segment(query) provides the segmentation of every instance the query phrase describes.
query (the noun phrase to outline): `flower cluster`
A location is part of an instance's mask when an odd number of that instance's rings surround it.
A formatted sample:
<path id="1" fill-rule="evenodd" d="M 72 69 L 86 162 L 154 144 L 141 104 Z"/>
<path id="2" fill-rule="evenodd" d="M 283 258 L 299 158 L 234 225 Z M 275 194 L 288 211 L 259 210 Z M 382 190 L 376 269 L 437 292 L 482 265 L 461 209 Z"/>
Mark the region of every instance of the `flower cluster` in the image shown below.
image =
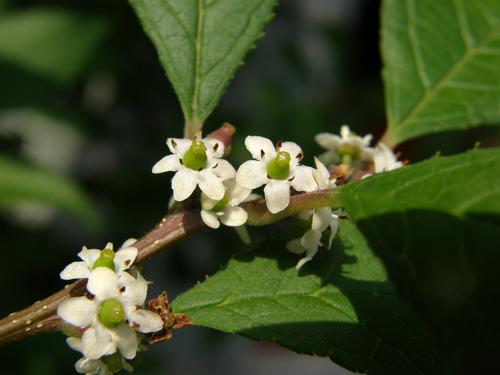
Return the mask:
<path id="1" fill-rule="evenodd" d="M 67 340 L 70 347 L 81 352 L 84 356 L 75 365 L 77 372 L 88 374 L 110 374 L 131 366 L 125 361 L 135 358 L 142 339 L 142 333 L 151 333 L 159 331 L 163 328 L 163 322 L 159 315 L 143 308 L 147 294 L 148 283 L 136 269 L 131 268 L 139 250 L 132 246 L 136 241 L 132 239 L 126 241 L 115 254 L 112 244 L 108 243 L 104 250 L 83 248 L 78 255 L 82 261 L 70 263 L 61 273 L 61 278 L 65 280 L 87 278 L 87 291 L 84 296 L 70 298 L 60 303 L 57 312 L 58 316 L 67 323 L 77 328 L 77 332 L 81 332 L 81 337 L 71 337 Z"/>

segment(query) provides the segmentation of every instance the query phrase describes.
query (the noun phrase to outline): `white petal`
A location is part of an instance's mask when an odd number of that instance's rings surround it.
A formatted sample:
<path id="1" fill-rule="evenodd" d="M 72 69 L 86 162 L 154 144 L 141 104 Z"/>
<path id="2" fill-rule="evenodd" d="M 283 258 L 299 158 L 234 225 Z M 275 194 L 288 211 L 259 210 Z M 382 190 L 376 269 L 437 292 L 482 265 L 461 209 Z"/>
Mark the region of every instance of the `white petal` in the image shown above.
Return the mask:
<path id="1" fill-rule="evenodd" d="M 343 125 L 342 127 L 341 125 L 340 133 L 342 138 L 345 139 L 350 138 L 348 137 L 352 134 L 351 133 L 349 126 L 345 125 Z"/>
<path id="2" fill-rule="evenodd" d="M 100 369 L 105 364 L 101 361 L 84 357 L 80 359 L 75 363 L 75 369 L 78 373 L 85 374 L 97 374 Z"/>
<path id="3" fill-rule="evenodd" d="M 220 224 L 218 217 L 215 213 L 207 210 L 201 210 L 201 217 L 204 223 L 208 226 L 214 229 L 215 229 L 219 228 Z"/>
<path id="4" fill-rule="evenodd" d="M 301 147 L 297 144 L 293 142 L 283 142 L 281 145 L 280 149 L 277 151 L 284 151 L 289 153 L 292 160 L 300 161 L 301 160 L 303 155 Z"/>
<path id="5" fill-rule="evenodd" d="M 328 248 L 331 248 L 333 240 L 335 237 L 338 231 L 339 225 L 339 220 L 337 215 L 334 215 L 334 219 L 332 221 L 330 225 L 331 232 L 329 237 Z"/>
<path id="6" fill-rule="evenodd" d="M 264 191 L 267 209 L 272 213 L 277 213 L 283 210 L 288 207 L 290 199 L 290 186 L 288 181 L 272 180 L 265 186 Z"/>
<path id="7" fill-rule="evenodd" d="M 130 247 L 137 242 L 137 239 L 133 238 L 129 238 L 121 245 L 120 250 L 122 249 L 126 249 L 126 248 Z"/>
<path id="8" fill-rule="evenodd" d="M 85 297 L 73 297 L 75 298 L 70 298 L 60 303 L 57 309 L 57 314 L 60 318 L 68 323 L 77 327 L 84 328 L 92 324 L 96 317 L 97 311 L 97 304 Z"/>
<path id="9" fill-rule="evenodd" d="M 317 135 L 316 135 L 315 139 L 318 144 L 326 150 L 335 151 L 338 146 L 341 142 L 341 138 L 336 135 L 329 133 L 321 133 Z"/>
<path id="10" fill-rule="evenodd" d="M 204 193 L 210 198 L 216 200 L 220 200 L 224 197 L 225 189 L 223 184 L 220 178 L 215 175 L 215 173 L 207 169 L 205 169 L 198 173 L 198 183 L 201 190 Z"/>
<path id="11" fill-rule="evenodd" d="M 234 207 L 228 206 L 223 209 L 223 214 L 220 219 L 223 224 L 227 226 L 237 227 L 242 225 L 246 223 L 248 216 L 247 212 L 243 208 L 239 207 Z"/>
<path id="12" fill-rule="evenodd" d="M 141 276 L 136 279 L 131 276 L 126 272 L 122 272 L 119 277 L 119 287 L 121 288 L 125 287 L 125 289 L 118 298 L 122 305 L 127 306 L 142 306 L 146 300 L 147 294 L 148 283 Z"/>
<path id="13" fill-rule="evenodd" d="M 163 158 L 156 163 L 153 167 L 152 169 L 152 173 L 157 174 L 167 172 L 176 171 L 180 168 L 180 164 L 178 155 L 172 154 L 173 155 L 168 155 Z"/>
<path id="14" fill-rule="evenodd" d="M 295 190 L 300 191 L 311 192 L 317 190 L 317 184 L 313 176 L 313 168 L 306 166 L 297 166 L 293 172 L 294 179 L 291 181 L 291 185 Z"/>
<path id="15" fill-rule="evenodd" d="M 207 148 L 207 156 L 210 158 L 220 158 L 223 156 L 224 152 L 224 146 L 223 142 L 217 139 L 209 138 L 204 138 L 203 142 Z"/>
<path id="16" fill-rule="evenodd" d="M 101 328 L 98 326 L 89 328 L 83 333 L 82 340 L 82 351 L 84 355 L 90 359 L 97 359 L 105 355 L 113 354 L 116 350 L 116 344 L 112 340 L 111 334 L 109 330 Z"/>
<path id="17" fill-rule="evenodd" d="M 249 189 L 254 189 L 259 187 L 266 183 L 268 179 L 267 178 L 266 164 L 263 162 L 254 160 L 250 160 L 243 163 L 239 168 L 236 174 L 236 181 L 242 186 Z"/>
<path id="18" fill-rule="evenodd" d="M 246 188 L 237 183 L 236 179 L 232 178 L 223 182 L 226 188 L 226 193 L 228 200 L 228 206 L 235 206 L 241 203 L 247 199 L 251 193 L 251 189 Z"/>
<path id="19" fill-rule="evenodd" d="M 236 172 L 234 168 L 227 160 L 223 159 L 214 159 L 215 166 L 216 167 L 212 169 L 215 174 L 223 180 L 226 180 L 231 178 L 235 176 Z"/>
<path id="20" fill-rule="evenodd" d="M 296 238 L 288 242 L 286 245 L 287 250 L 295 254 L 301 254 L 306 252 L 308 250 L 302 246 L 300 238 Z"/>
<path id="21" fill-rule="evenodd" d="M 92 267 L 94 263 L 99 257 L 101 253 L 101 251 L 97 249 L 88 249 L 84 246 L 81 251 L 77 255 L 87 264 L 89 268 L 93 268 Z"/>
<path id="22" fill-rule="evenodd" d="M 396 157 L 392 150 L 383 144 L 381 142 L 375 149 L 373 154 L 373 158 L 374 166 L 375 173 L 380 173 L 380 172 L 393 170 L 398 168 L 403 164 L 400 162 L 398 162 Z"/>
<path id="23" fill-rule="evenodd" d="M 115 272 L 119 272 L 123 271 L 127 269 L 132 265 L 136 258 L 138 253 L 138 249 L 134 247 L 128 247 L 120 250 L 115 253 L 114 263 L 115 267 Z"/>
<path id="24" fill-rule="evenodd" d="M 247 245 L 248 245 L 251 243 L 251 239 L 248 231 L 245 225 L 241 225 L 241 226 L 234 227 L 235 230 L 238 235 L 243 243 Z"/>
<path id="25" fill-rule="evenodd" d="M 188 198 L 192 194 L 196 187 L 198 183 L 198 177 L 196 172 L 185 168 L 181 168 L 174 176 L 171 183 L 174 195 L 174 199 L 177 201 L 182 201 Z"/>
<path id="26" fill-rule="evenodd" d="M 273 159 L 276 153 L 275 147 L 272 142 L 268 139 L 260 136 L 247 136 L 245 139 L 245 145 L 248 150 L 252 155 L 254 159 L 259 160 L 263 158 L 267 160 Z"/>
<path id="27" fill-rule="evenodd" d="M 312 217 L 312 224 L 311 226 L 312 230 L 321 232 L 323 231 L 329 226 L 333 219 L 331 209 L 329 208 L 323 207 L 325 208 L 319 208 L 314 210 Z"/>
<path id="28" fill-rule="evenodd" d="M 108 268 L 104 267 L 99 267 L 92 271 L 89 277 L 87 285 L 87 290 L 95 296 L 98 301 L 103 301 L 111 298 L 115 298 L 119 295 L 119 291 L 117 275 L 113 271 Z"/>
<path id="29" fill-rule="evenodd" d="M 330 188 L 334 188 L 335 186 L 335 182 L 331 180 L 330 179 L 330 174 L 327 168 L 326 167 L 318 158 L 314 157 L 316 168 L 313 172 L 313 176 L 320 190 Z"/>
<path id="30" fill-rule="evenodd" d="M 64 280 L 79 279 L 84 278 L 88 278 L 91 271 L 89 267 L 85 262 L 81 261 L 82 262 L 73 262 L 66 266 L 60 274 L 60 278 Z"/>
<path id="31" fill-rule="evenodd" d="M 210 199 L 206 194 L 202 193 L 200 197 L 200 199 L 201 207 L 206 210 L 210 210 L 219 202 L 216 200 Z"/>
<path id="32" fill-rule="evenodd" d="M 139 325 L 136 329 L 140 332 L 145 333 L 150 333 L 160 331 L 163 327 L 163 322 L 160 316 L 148 310 L 140 309 L 130 312 L 127 316 L 130 322 Z"/>
<path id="33" fill-rule="evenodd" d="M 116 340 L 116 344 L 122 355 L 127 359 L 133 359 L 136 355 L 139 344 L 139 340 L 136 332 L 130 327 L 126 324 L 121 324 L 113 330 L 114 340 Z"/>
<path id="34" fill-rule="evenodd" d="M 321 236 L 321 232 L 320 232 L 313 230 L 308 230 L 301 238 L 301 242 L 302 246 L 306 248 L 308 250 L 308 254 L 310 253 L 314 253 L 313 255 L 316 253 L 320 244 Z"/>
<path id="35" fill-rule="evenodd" d="M 182 158 L 187 150 L 189 149 L 192 143 L 192 140 L 186 139 L 172 138 L 168 138 L 166 143 L 169 149 L 172 153 L 172 154 L 176 154 Z"/>
<path id="36" fill-rule="evenodd" d="M 296 269 L 299 270 L 303 265 L 313 259 L 312 258 L 312 257 L 308 255 L 299 260 L 299 261 L 296 265 Z"/>
<path id="37" fill-rule="evenodd" d="M 66 342 L 71 349 L 81 352 L 82 351 L 82 347 L 81 338 L 75 337 L 68 337 L 66 340 Z"/>

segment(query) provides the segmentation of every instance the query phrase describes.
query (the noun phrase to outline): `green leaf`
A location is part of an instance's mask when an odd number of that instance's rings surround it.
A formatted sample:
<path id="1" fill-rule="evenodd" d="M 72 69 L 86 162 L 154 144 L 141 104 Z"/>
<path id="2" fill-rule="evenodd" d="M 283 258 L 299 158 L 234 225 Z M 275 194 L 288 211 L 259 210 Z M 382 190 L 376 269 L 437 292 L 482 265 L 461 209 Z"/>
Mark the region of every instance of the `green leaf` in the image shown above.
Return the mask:
<path id="1" fill-rule="evenodd" d="M 26 165 L 12 159 L 0 155 L 0 207 L 11 207 L 21 203 L 42 203 L 68 212 L 77 215 L 91 226 L 96 226 L 97 222 L 94 209 L 83 192 L 71 181 L 51 172 Z"/>
<path id="2" fill-rule="evenodd" d="M 49 78 L 59 83 L 67 83 L 75 79 L 93 56 L 107 29 L 106 24 L 99 18 L 82 16 L 66 11 L 55 9 L 32 9 L 24 11 L 8 12 L 0 14 L 0 61 L 18 65 L 26 70 Z"/>
<path id="3" fill-rule="evenodd" d="M 362 236 L 350 222 L 344 222 L 331 250 L 320 253 L 299 271 L 294 268 L 299 257 L 285 250 L 282 234 L 291 231 L 280 228 L 271 229 L 269 240 L 257 244 L 258 250 L 231 260 L 224 269 L 176 299 L 173 304 L 174 311 L 187 313 L 193 320 L 194 324 L 232 333 L 237 333 L 257 340 L 274 341 L 297 352 L 331 357 L 334 361 L 352 370 L 377 374 L 412 374 L 433 373 L 435 361 L 428 337 L 416 317 L 399 302 L 381 264 L 368 248 Z"/>
<path id="4" fill-rule="evenodd" d="M 339 197 L 350 215 L 367 239 L 370 246 L 383 260 L 390 276 L 403 297 L 414 305 L 435 335 L 448 362 L 449 374 L 486 373 L 488 368 L 495 368 L 500 328 L 500 311 L 498 304 L 500 296 L 500 149 L 473 150 L 453 157 L 439 157 L 395 171 L 378 175 L 347 185 L 341 189 Z"/>
<path id="5" fill-rule="evenodd" d="M 191 137 L 201 130 L 202 124 L 217 104 L 224 90 L 248 51 L 262 35 L 262 29 L 272 16 L 272 10 L 278 0 L 130 0 L 144 28 L 156 47 L 161 61 L 176 92 L 184 114 L 186 125 L 186 135 Z"/>
<path id="6" fill-rule="evenodd" d="M 388 121 L 388 132 L 384 141 L 394 145 L 411 138 L 431 133 L 466 128 L 483 124 L 500 125 L 500 2 L 496 0 L 385 0 L 382 9 L 382 50 L 384 66 L 383 73 Z"/>

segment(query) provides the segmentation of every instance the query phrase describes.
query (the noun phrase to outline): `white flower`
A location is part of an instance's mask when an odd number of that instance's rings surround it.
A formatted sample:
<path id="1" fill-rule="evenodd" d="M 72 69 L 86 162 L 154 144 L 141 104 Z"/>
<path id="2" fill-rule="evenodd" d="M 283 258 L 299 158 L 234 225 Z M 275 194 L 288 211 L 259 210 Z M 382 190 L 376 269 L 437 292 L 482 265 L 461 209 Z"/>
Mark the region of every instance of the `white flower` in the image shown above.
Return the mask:
<path id="1" fill-rule="evenodd" d="M 382 143 L 379 143 L 375 149 L 373 158 L 374 162 L 374 172 L 377 173 L 394 170 L 399 168 L 403 166 L 403 163 L 401 161 L 397 161 L 397 157 L 392 150 Z"/>
<path id="2" fill-rule="evenodd" d="M 159 315 L 141 308 L 145 302 L 148 284 L 138 272 L 137 279 L 125 272 L 116 273 L 106 267 L 99 267 L 92 271 L 88 278 L 87 289 L 92 295 L 88 296 L 70 298 L 60 303 L 57 312 L 58 316 L 68 323 L 79 328 L 86 329 L 82 337 L 82 352 L 88 359 L 97 359 L 105 355 L 113 354 L 118 349 L 127 360 L 135 357 L 140 340 L 136 330 L 143 333 L 157 332 L 163 328 L 163 322 Z"/>
<path id="3" fill-rule="evenodd" d="M 331 208 L 327 207 L 323 207 L 310 211 L 303 212 L 299 217 L 305 220 L 311 220 L 311 229 L 307 231 L 302 237 L 292 240 L 287 243 L 287 249 L 296 254 L 306 254 L 297 264 L 295 268 L 299 269 L 307 262 L 311 260 L 317 252 L 320 246 L 325 246 L 330 249 L 333 240 L 337 232 L 339 223 L 339 216 L 335 213 L 333 213 Z M 334 180 L 330 179 L 330 174 L 324 164 L 315 157 L 316 169 L 312 172 L 317 185 L 317 190 L 331 189 L 336 187 Z M 322 233 L 330 227 L 330 235 L 326 246 L 321 241 Z"/>
<path id="4" fill-rule="evenodd" d="M 245 145 L 255 160 L 249 160 L 242 164 L 238 170 L 236 175 L 236 179 L 239 184 L 249 189 L 254 189 L 264 185 L 264 193 L 267 207 L 271 213 L 276 213 L 282 211 L 289 205 L 290 197 L 290 186 L 299 191 L 314 191 L 316 187 L 312 173 L 312 168 L 298 165 L 303 156 L 301 148 L 295 143 L 291 142 L 279 142 L 276 149 L 270 140 L 259 136 L 247 136 L 245 140 Z"/>
<path id="5" fill-rule="evenodd" d="M 78 373 L 88 375 L 110 375 L 118 371 L 122 368 L 132 373 L 133 369 L 132 366 L 125 361 L 121 354 L 115 353 L 115 355 L 102 359 L 90 359 L 84 356 L 75 363 L 75 369 Z M 82 342 L 81 338 L 74 337 L 70 337 L 65 340 L 71 348 L 76 351 L 82 352 Z M 113 371 L 114 368 L 117 371 Z"/>
<path id="6" fill-rule="evenodd" d="M 104 262 L 110 267 L 114 268 L 115 273 L 128 270 L 135 260 L 138 253 L 138 249 L 132 246 L 137 240 L 131 238 L 125 241 L 118 251 L 113 253 L 113 243 L 108 243 L 103 251 L 96 249 L 88 249 L 84 246 L 78 256 L 82 261 L 70 263 L 60 274 L 61 279 L 66 280 L 85 278 L 88 278 L 93 269 L 95 262 L 99 259 Z"/>
<path id="7" fill-rule="evenodd" d="M 238 206 L 249 197 L 251 190 L 240 185 L 236 182 L 235 177 L 224 181 L 225 193 L 224 197 L 219 201 L 211 199 L 203 193 L 201 196 L 201 207 L 202 205 L 201 215 L 202 219 L 207 226 L 215 229 L 219 227 L 221 222 L 225 225 L 235 227 L 242 226 L 247 220 L 247 212 L 242 208 Z"/>
<path id="8" fill-rule="evenodd" d="M 341 127 L 340 134 L 341 136 L 329 133 L 321 133 L 315 136 L 316 142 L 328 151 L 320 156 L 323 162 L 339 164 L 339 163 L 350 164 L 354 161 L 371 161 L 373 157 L 373 148 L 369 147 L 369 145 L 372 139 L 372 135 L 369 134 L 363 137 L 361 137 L 351 132 L 348 126 L 345 125 Z"/>
<path id="9" fill-rule="evenodd" d="M 221 159 L 224 153 L 224 145 L 220 140 L 206 138 L 201 140 L 196 140 L 168 138 L 167 145 L 172 153 L 158 161 L 153 167 L 152 172 L 156 174 L 166 172 L 174 171 L 176 172 L 172 180 L 172 187 L 175 201 L 183 201 L 192 195 L 197 185 L 199 186 L 202 192 L 214 200 L 219 200 L 223 198 L 225 192 L 222 181 L 235 176 L 235 170 L 228 161 Z"/>

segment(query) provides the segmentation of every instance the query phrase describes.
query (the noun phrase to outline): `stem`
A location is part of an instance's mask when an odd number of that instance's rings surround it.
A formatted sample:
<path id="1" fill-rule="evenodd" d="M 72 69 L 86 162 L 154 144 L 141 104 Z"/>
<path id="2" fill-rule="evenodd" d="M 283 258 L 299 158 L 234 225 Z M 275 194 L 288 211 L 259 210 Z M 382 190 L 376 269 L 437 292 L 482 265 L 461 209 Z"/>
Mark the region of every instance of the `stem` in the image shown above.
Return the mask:
<path id="1" fill-rule="evenodd" d="M 60 330 L 64 324 L 56 315 L 57 307 L 61 302 L 71 297 L 80 296 L 84 293 L 86 285 L 86 279 L 82 279 L 67 285 L 63 289 L 48 297 L 18 312 L 11 314 L 0 321 L 0 345 L 35 335 L 39 333 Z M 187 236 L 207 228 L 201 219 L 199 209 L 193 209 L 167 215 L 150 231 L 137 241 L 134 245 L 139 251 L 135 264 L 141 264 L 164 249 Z M 240 205 L 248 212 L 248 225 L 266 225 L 303 211 L 323 207 L 341 208 L 333 190 L 325 190 L 316 192 L 292 195 L 288 208 L 277 214 L 273 214 L 268 211 L 263 198 Z"/>

